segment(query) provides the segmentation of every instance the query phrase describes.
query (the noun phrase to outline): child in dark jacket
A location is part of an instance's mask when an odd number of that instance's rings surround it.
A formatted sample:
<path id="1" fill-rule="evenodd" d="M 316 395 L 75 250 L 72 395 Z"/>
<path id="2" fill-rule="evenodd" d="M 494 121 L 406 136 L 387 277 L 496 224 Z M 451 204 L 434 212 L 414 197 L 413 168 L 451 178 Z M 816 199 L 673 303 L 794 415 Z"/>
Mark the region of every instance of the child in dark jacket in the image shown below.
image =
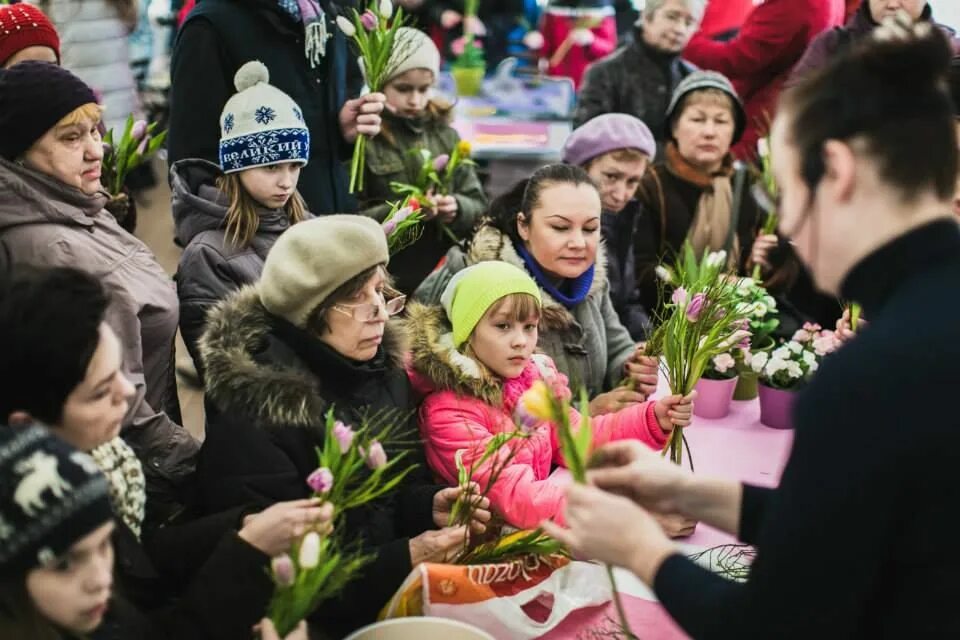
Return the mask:
<path id="1" fill-rule="evenodd" d="M 440 57 L 435 45 L 425 34 L 414 29 L 401 28 L 398 34 L 399 50 L 406 56 L 396 66 L 384 90 L 388 101 L 381 135 L 367 142 L 365 188 L 361 196 L 361 213 L 382 221 L 391 209 L 388 202 L 400 199 L 391 186 L 391 182 L 416 183 L 422 162 L 417 149 L 429 150 L 435 160 L 452 155 L 460 140 L 458 134 L 449 124 L 451 107 L 429 96 L 438 78 Z M 390 268 L 397 289 L 409 295 L 436 266 L 453 242 L 453 237 L 464 238 L 470 234 L 479 216 L 486 208 L 486 199 L 473 165 L 463 164 L 454 172 L 450 193 L 431 193 L 428 201 L 423 203 L 426 220 L 422 235 L 417 241 L 391 257 Z"/>
<path id="2" fill-rule="evenodd" d="M 262 63 L 252 61 L 241 67 L 236 76 L 237 93 L 226 104 L 221 115 L 220 167 L 201 159 L 186 159 L 175 163 L 171 170 L 176 239 L 185 249 L 179 264 L 177 276 L 181 334 L 199 373 L 203 374 L 197 343 L 205 328 L 207 310 L 230 293 L 258 279 L 267 253 L 279 235 L 291 225 L 311 217 L 296 187 L 300 172 L 309 157 L 309 133 L 297 104 L 285 94 L 268 83 L 270 73 Z"/>

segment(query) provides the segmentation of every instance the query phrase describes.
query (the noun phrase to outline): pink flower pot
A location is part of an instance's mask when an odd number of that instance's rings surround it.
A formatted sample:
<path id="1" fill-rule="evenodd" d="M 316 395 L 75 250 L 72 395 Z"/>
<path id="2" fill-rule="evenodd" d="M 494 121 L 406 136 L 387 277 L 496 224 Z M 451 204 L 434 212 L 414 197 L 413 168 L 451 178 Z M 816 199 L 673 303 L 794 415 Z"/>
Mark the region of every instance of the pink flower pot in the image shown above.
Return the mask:
<path id="1" fill-rule="evenodd" d="M 703 378 L 696 384 L 695 389 L 698 395 L 694 403 L 693 413 L 697 416 L 710 419 L 723 418 L 729 414 L 734 392 L 737 386 L 738 379 L 735 377 L 727 380 L 716 380 Z"/>
<path id="2" fill-rule="evenodd" d="M 772 388 L 760 383 L 759 386 L 760 420 L 763 425 L 777 429 L 792 429 L 792 408 L 797 392 Z"/>

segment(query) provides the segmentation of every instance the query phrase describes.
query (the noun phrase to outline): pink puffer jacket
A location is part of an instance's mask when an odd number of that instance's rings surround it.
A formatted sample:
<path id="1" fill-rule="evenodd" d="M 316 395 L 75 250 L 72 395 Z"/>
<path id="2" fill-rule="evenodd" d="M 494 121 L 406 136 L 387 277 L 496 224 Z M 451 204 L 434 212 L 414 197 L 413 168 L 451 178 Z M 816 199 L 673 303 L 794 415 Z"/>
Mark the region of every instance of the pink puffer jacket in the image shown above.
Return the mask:
<path id="1" fill-rule="evenodd" d="M 566 377 L 557 371 L 550 357 L 538 354 L 528 363 L 521 375 L 505 382 L 482 372 L 474 360 L 454 350 L 444 314 L 440 308 L 412 305 L 408 325 L 412 343 L 408 371 L 415 389 L 426 396 L 420 410 L 420 427 L 429 466 L 447 484 L 456 485 L 458 481 L 456 458 L 458 451 L 463 451 L 462 462 L 467 469 L 482 456 L 488 443 L 496 434 L 514 430 L 513 412 L 521 396 L 539 378 L 569 394 Z M 520 528 L 535 528 L 545 519 L 562 520 L 564 493 L 562 484 L 549 476 L 555 465 L 563 465 L 555 427 L 543 422 L 528 439 L 516 439 L 504 447 L 497 456 L 508 456 L 510 447 L 516 447 L 516 455 L 503 471 L 488 494 L 493 508 L 508 524 Z M 594 448 L 614 440 L 637 439 L 654 448 L 662 448 L 667 438 L 657 422 L 652 401 L 591 419 Z M 482 467 L 474 470 L 473 479 L 483 488 L 487 487 L 492 463 L 488 460 Z M 578 425 L 581 415 L 571 410 L 571 423 Z"/>

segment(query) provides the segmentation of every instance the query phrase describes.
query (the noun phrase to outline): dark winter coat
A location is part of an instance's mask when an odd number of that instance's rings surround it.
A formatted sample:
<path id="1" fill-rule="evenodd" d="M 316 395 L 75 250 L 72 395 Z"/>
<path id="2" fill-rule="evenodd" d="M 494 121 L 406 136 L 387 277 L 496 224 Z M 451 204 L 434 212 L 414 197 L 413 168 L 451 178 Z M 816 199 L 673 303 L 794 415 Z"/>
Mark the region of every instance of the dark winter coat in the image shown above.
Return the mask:
<path id="1" fill-rule="evenodd" d="M 624 365 L 635 350 L 636 344 L 622 324 L 612 304 L 607 277 L 605 252 L 601 244 L 597 251 L 593 282 L 585 300 L 568 310 L 541 288 L 543 304 L 539 330 L 538 350 L 552 358 L 558 370 L 568 377 L 571 389 L 576 392 L 583 386 L 592 398 L 617 386 L 624 376 Z M 466 267 L 483 261 L 496 260 L 507 262 L 525 270 L 526 268 L 511 239 L 493 226 L 482 226 L 478 230 L 467 252 L 455 246 L 448 252 L 445 264 L 428 278 L 415 294 L 417 299 L 427 304 L 439 304 L 443 290 L 456 273 Z"/>
<path id="2" fill-rule="evenodd" d="M 634 241 L 642 215 L 639 203 L 633 199 L 620 213 L 603 212 L 601 220 L 601 232 L 607 251 L 607 273 L 610 284 L 610 296 L 614 307 L 622 323 L 635 341 L 644 341 L 652 327 L 651 319 L 648 311 L 642 304 L 636 276 L 636 265 Z"/>
<path id="3" fill-rule="evenodd" d="M 836 56 L 871 33 L 878 25 L 873 19 L 869 9 L 869 2 L 865 1 L 845 25 L 824 32 L 811 42 L 803 56 L 794 68 L 786 86 L 795 85 L 814 71 L 823 67 Z M 937 24 L 933 19 L 931 7 L 926 5 L 920 19 L 934 23 L 950 40 L 953 46 L 955 56 L 960 56 L 960 40 L 952 29 L 944 25 Z"/>
<path id="4" fill-rule="evenodd" d="M 641 212 L 634 237 L 635 273 L 640 293 L 640 301 L 646 309 L 653 311 L 659 307 L 658 294 L 659 290 L 655 267 L 664 262 L 671 262 L 677 256 L 687 238 L 695 216 L 700 198 L 706 188 L 684 179 L 669 169 L 667 162 L 653 164 L 646 173 L 637 192 Z M 761 218 L 756 202 L 749 194 L 745 179 L 741 190 L 739 212 L 736 216 L 736 233 L 741 251 L 736 262 L 745 268 Z"/>
<path id="5" fill-rule="evenodd" d="M 411 184 L 416 182 L 421 166 L 420 156 L 411 154 L 419 148 L 428 149 L 435 158 L 443 154 L 451 154 L 461 138 L 452 127 L 437 121 L 423 122 L 386 113 L 383 119 L 390 132 L 372 139 L 367 143 L 365 188 L 361 196 L 361 213 L 380 221 L 384 220 L 390 209 L 386 202 L 400 199 L 389 186 L 393 181 Z M 421 237 L 415 243 L 392 256 L 388 269 L 396 280 L 395 288 L 409 295 L 437 265 L 453 242 L 441 227 L 445 223 L 435 220 L 426 223 Z M 449 228 L 457 238 L 467 238 L 471 233 L 479 217 L 486 208 L 487 201 L 473 165 L 461 165 L 455 176 L 452 193 L 458 203 L 458 214 Z"/>
<path id="6" fill-rule="evenodd" d="M 355 69 L 355 54 L 349 51 L 345 37 L 332 21 L 335 16 L 333 3 L 326 0 L 319 2 L 326 12 L 330 37 L 326 55 L 316 69 L 311 69 L 304 53 L 304 28 L 280 9 L 277 0 L 200 0 L 181 29 L 174 47 L 171 70 L 170 132 L 168 142 L 170 163 L 187 158 L 202 158 L 217 163 L 220 133 L 219 118 L 225 102 L 236 92 L 233 80 L 238 67 L 251 60 L 262 61 L 270 71 L 270 83 L 291 97 L 301 110 L 311 135 L 310 163 L 302 170 L 298 187 L 310 210 L 317 215 L 355 210 L 355 202 L 348 192 L 347 174 L 342 161 L 349 156 L 351 148 L 344 142 L 339 124 L 339 113 L 346 100 L 359 92 L 359 75 L 351 72 L 348 87 L 348 68 Z"/>
<path id="7" fill-rule="evenodd" d="M 19 263 L 48 267 L 69 266 L 87 271 L 99 279 L 112 299 L 105 319 L 117 335 L 123 348 L 123 368 L 137 390 L 123 424 L 122 434 L 144 465 L 150 507 L 146 518 L 154 523 L 176 508 L 193 470 L 199 445 L 190 434 L 158 409 L 166 404 L 174 407 L 175 383 L 172 359 L 176 331 L 177 303 L 173 285 L 146 245 L 124 229 L 102 208 L 107 199 L 105 193 L 88 195 L 40 172 L 0 159 L 0 273 Z"/>
<path id="8" fill-rule="evenodd" d="M 668 133 L 665 118 L 668 105 L 674 90 L 681 80 L 696 68 L 676 54 L 670 54 L 653 49 L 644 43 L 642 33 L 638 27 L 633 41 L 588 67 L 583 79 L 574 116 L 574 126 L 580 126 L 595 116 L 612 112 L 632 115 L 644 121 L 650 128 L 659 143 L 666 139 Z"/>
<path id="9" fill-rule="evenodd" d="M 180 332 L 201 377 L 203 372 L 198 343 L 206 325 L 205 316 L 210 308 L 236 290 L 259 279 L 267 253 L 281 233 L 289 227 L 289 217 L 284 210 L 262 210 L 260 217 L 260 225 L 249 246 L 241 248 L 228 241 L 224 228 L 228 205 L 224 196 L 214 185 L 221 172 L 217 166 L 203 160 L 180 160 L 171 169 L 172 203 L 177 243 L 185 248 L 180 260 L 176 277 L 180 308 Z"/>
<path id="10" fill-rule="evenodd" d="M 413 438 L 417 433 L 414 402 L 394 332 L 388 328 L 383 346 L 373 360 L 362 364 L 343 357 L 308 333 L 265 311 L 255 285 L 240 290 L 218 305 L 209 315 L 207 331 L 199 344 L 206 370 L 207 428 L 198 466 L 199 496 L 209 513 L 250 503 L 266 505 L 279 501 L 305 498 L 311 494 L 305 479 L 317 467 L 316 446 L 323 444 L 326 412 L 333 407 L 339 419 L 356 426 L 363 415 L 388 411 L 405 420 Z M 439 487 L 429 483 L 419 442 L 412 458 L 422 465 L 392 496 L 348 513 L 343 524 L 350 540 L 362 539 L 377 556 L 372 566 L 336 600 L 321 607 L 316 616 L 324 629 L 340 635 L 372 621 L 411 570 L 408 538 L 433 528 L 432 499 Z"/>

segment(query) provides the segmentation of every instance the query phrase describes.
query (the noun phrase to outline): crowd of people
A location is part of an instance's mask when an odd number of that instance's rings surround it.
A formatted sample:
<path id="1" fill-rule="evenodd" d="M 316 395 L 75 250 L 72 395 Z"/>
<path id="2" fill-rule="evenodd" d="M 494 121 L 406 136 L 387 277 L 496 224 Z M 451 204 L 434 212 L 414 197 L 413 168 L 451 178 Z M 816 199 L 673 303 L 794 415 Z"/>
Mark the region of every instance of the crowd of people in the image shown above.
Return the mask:
<path id="1" fill-rule="evenodd" d="M 0 350 L 5 382 L 0 388 L 0 638 L 277 638 L 265 614 L 274 587 L 269 564 L 309 531 L 337 530 L 375 554 L 371 565 L 336 597 L 321 604 L 289 637 L 343 637 L 373 620 L 416 565 L 443 561 L 491 526 L 545 530 L 579 556 L 625 567 L 647 583 L 683 630 L 695 638 L 952 637 L 960 634 L 960 618 L 951 605 L 957 561 L 943 550 L 960 492 L 952 476 L 960 443 L 958 419 L 918 399 L 951 397 L 960 331 L 952 312 L 960 290 L 960 41 L 923 0 L 767 0 L 763 3 L 649 0 L 624 30 L 619 2 L 481 2 L 477 16 L 457 2 L 399 1 L 418 21 L 400 29 L 383 92 L 368 93 L 350 43 L 334 20 L 347 7 L 322 0 L 203 0 L 185 8 L 171 48 L 168 156 L 176 243 L 184 250 L 172 280 L 148 248 L 105 208 L 103 133 L 141 112 L 125 38 L 141 16 L 134 3 L 118 0 L 0 4 Z M 844 344 L 802 394 L 795 410 L 797 436 L 779 488 L 763 489 L 689 473 L 658 455 L 674 429 L 690 425 L 695 395 L 657 395 L 659 362 L 644 349 L 663 304 L 656 268 L 688 244 L 697 252 L 724 251 L 728 272 L 746 276 L 756 268 L 779 308 L 779 335 L 789 337 L 807 321 L 837 327 Z M 457 107 L 434 96 L 453 38 L 481 36 L 493 63 L 520 45 L 547 73 L 569 76 L 580 92 L 562 157 L 490 199 L 478 166 L 464 162 L 446 186 L 422 194 L 420 235 L 392 254 L 384 224 L 401 183 L 416 183 L 423 152 L 449 159 L 463 142 L 451 124 Z M 450 514 L 465 492 L 458 466 L 482 459 L 490 442 L 512 427 L 521 395 L 542 380 L 561 399 L 585 391 L 595 451 L 589 485 L 569 487 L 552 472 L 563 463 L 555 425 L 539 423 L 462 526 L 450 526 Z M 330 414 L 347 425 L 384 415 L 412 437 L 384 445 L 417 465 L 388 495 L 339 517 L 308 485 Z M 758 547 L 748 581 L 730 583 L 687 560 L 672 540 L 689 535 L 701 521 Z M 182 426 L 173 353 L 179 330 L 204 390 L 206 414 L 202 444 Z M 767 210 L 753 195 L 759 139 L 767 139 L 778 189 L 779 230 L 762 232 Z M 351 153 L 359 136 L 367 136 L 363 189 L 347 188 Z M 839 300 L 861 303 L 869 324 L 855 333 Z M 473 481 L 490 482 L 491 462 L 476 468 Z"/>

